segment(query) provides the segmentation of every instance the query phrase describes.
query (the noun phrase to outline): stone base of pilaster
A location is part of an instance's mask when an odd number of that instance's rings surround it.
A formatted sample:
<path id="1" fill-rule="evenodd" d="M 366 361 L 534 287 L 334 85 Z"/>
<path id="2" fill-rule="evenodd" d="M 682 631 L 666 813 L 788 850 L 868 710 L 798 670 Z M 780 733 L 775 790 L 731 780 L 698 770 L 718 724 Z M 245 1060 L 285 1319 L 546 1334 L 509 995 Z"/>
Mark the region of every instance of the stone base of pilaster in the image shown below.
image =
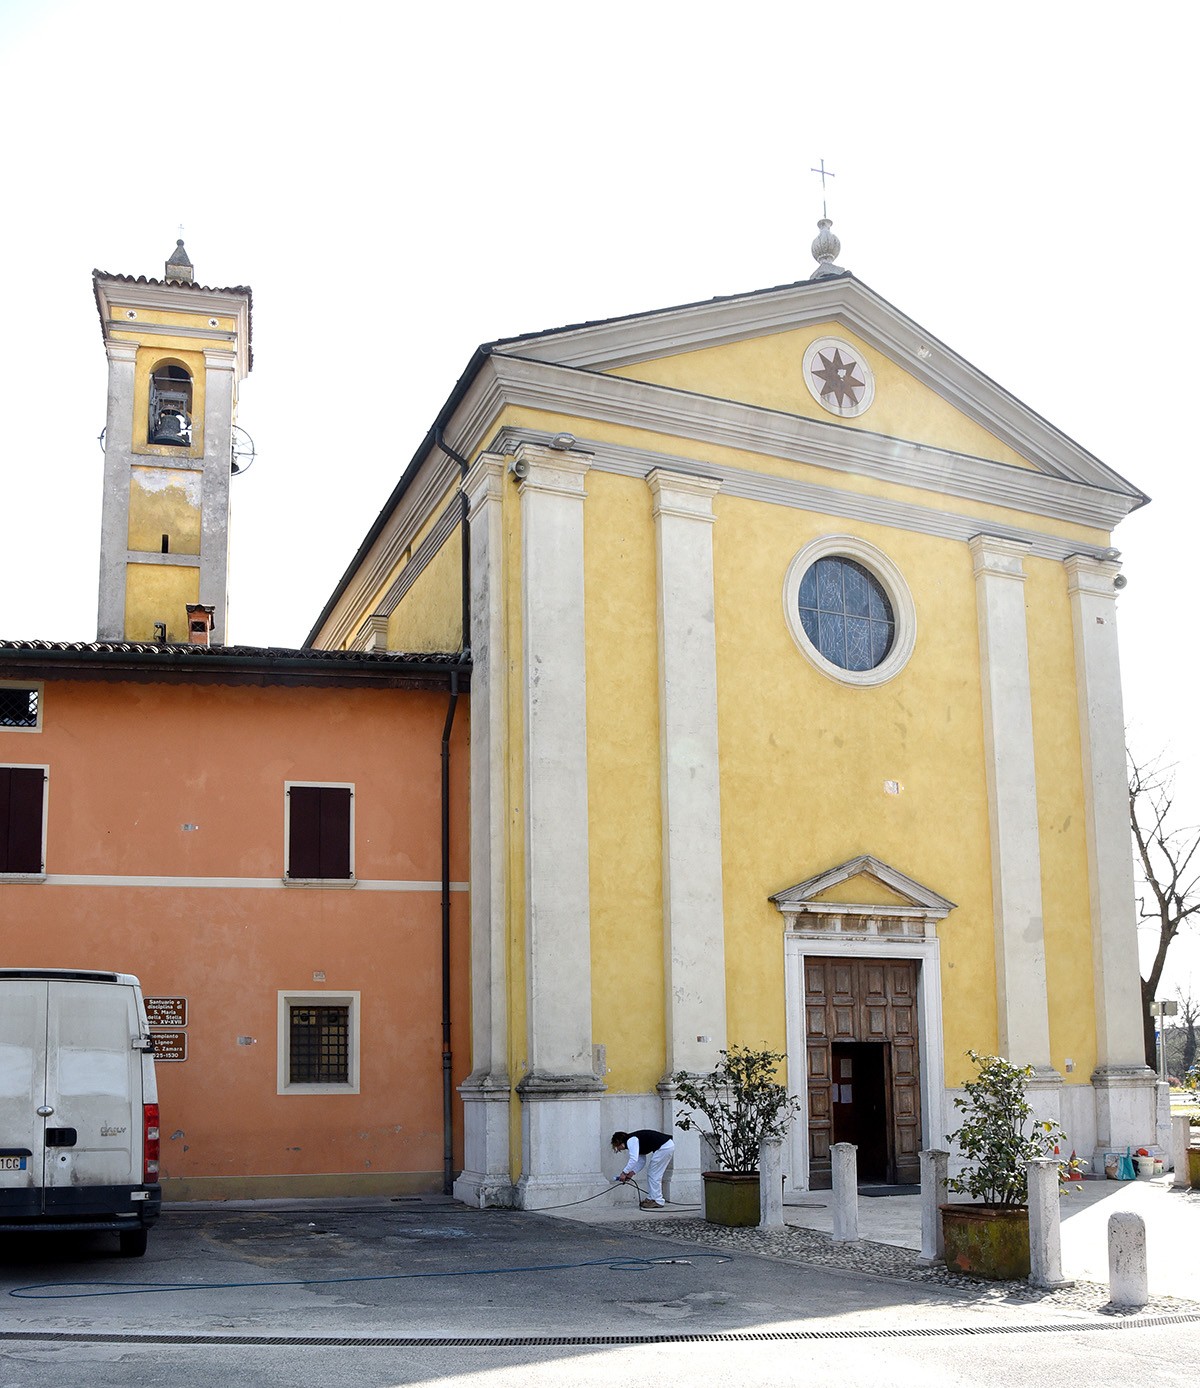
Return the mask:
<path id="1" fill-rule="evenodd" d="M 1110 1152 L 1124 1153 L 1143 1146 L 1152 1150 L 1156 1145 L 1157 1117 L 1157 1078 L 1153 1071 L 1144 1065 L 1098 1067 L 1091 1077 L 1096 1106 L 1096 1145 L 1093 1157 L 1093 1170 L 1103 1174 L 1105 1155 Z"/>
<path id="2" fill-rule="evenodd" d="M 676 1097 L 676 1087 L 665 1077 L 656 1087 L 661 1103 L 660 1130 L 672 1134 L 675 1146 L 674 1158 L 668 1170 L 669 1186 L 667 1197 L 670 1203 L 700 1206 L 703 1202 L 702 1171 L 711 1168 L 711 1163 L 706 1167 L 707 1153 L 699 1131 L 695 1129 L 685 1131 L 675 1125 L 683 1106 Z"/>
<path id="3" fill-rule="evenodd" d="M 1033 1066 L 1033 1075 L 1029 1078 L 1026 1088 L 1027 1099 L 1033 1110 L 1035 1119 L 1040 1122 L 1051 1122 L 1057 1127 L 1063 1127 L 1062 1096 L 1063 1076 L 1051 1066 Z"/>
<path id="4" fill-rule="evenodd" d="M 549 1075 L 530 1073 L 516 1087 L 522 1106 L 522 1173 L 515 1187 L 515 1203 L 519 1209 L 534 1210 L 563 1206 L 598 1194 L 611 1180 L 597 1165 L 602 1150 L 601 1101 L 606 1086 L 593 1075 Z"/>
<path id="5" fill-rule="evenodd" d="M 455 1199 L 478 1208 L 497 1207 L 509 1208 L 515 1206 L 515 1192 L 510 1172 L 509 1122 L 511 1089 L 507 1076 L 471 1076 L 458 1089 L 464 1105 L 464 1168 L 452 1187 Z"/>

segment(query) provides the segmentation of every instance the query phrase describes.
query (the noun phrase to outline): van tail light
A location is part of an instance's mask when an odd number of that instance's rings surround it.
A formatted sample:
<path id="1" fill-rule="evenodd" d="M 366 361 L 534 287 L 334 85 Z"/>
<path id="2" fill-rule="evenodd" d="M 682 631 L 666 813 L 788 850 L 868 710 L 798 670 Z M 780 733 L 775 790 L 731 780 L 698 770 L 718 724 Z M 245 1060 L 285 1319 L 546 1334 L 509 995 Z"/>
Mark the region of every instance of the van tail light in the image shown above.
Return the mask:
<path id="1" fill-rule="evenodd" d="M 143 1183 L 157 1183 L 159 1179 L 160 1146 L 159 1107 L 157 1103 L 144 1104 L 143 1163 Z"/>

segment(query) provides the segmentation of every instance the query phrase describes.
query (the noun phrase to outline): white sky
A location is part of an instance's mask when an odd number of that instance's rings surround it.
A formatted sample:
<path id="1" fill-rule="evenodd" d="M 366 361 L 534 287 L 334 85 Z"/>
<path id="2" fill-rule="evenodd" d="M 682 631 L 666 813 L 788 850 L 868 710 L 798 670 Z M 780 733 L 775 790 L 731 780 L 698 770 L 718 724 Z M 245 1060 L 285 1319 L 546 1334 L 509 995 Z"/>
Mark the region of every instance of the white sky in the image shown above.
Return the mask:
<path id="1" fill-rule="evenodd" d="M 1193 717 L 1196 475 L 1193 330 L 1196 319 L 1194 64 L 1200 38 L 1198 7 L 1169 1 L 1144 15 L 1096 3 L 922 4 L 605 3 L 318 4 L 215 0 L 192 4 L 0 0 L 0 270 L 6 278 L 0 362 L 3 488 L 0 492 L 0 636 L 94 640 L 106 369 L 89 272 L 161 275 L 181 223 L 199 283 L 253 286 L 255 369 L 242 388 L 239 418 L 260 451 L 253 471 L 234 482 L 230 639 L 251 644 L 299 645 L 477 343 L 503 336 L 785 283 L 808 276 L 821 192 L 812 164 L 833 169 L 828 198 L 844 266 L 1155 499 L 1117 530 L 1129 584 L 1119 600 L 1128 723 L 1135 748 L 1176 760 L 1185 815 L 1200 821 L 1200 732 Z M 1200 978 L 1200 951 L 1177 948 L 1174 976 Z"/>

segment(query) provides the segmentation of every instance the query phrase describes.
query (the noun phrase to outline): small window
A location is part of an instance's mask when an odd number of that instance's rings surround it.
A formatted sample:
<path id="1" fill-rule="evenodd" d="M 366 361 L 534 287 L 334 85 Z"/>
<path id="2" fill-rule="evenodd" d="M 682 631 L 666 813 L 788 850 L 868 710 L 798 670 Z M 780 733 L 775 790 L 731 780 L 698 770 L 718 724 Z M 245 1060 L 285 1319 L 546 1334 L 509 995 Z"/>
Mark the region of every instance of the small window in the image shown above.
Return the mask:
<path id="1" fill-rule="evenodd" d="M 307 993 L 279 993 L 278 1093 L 357 1093 L 359 1089 L 358 1051 L 359 1047 L 359 994 Z"/>
<path id="2" fill-rule="evenodd" d="M 31 685 L 16 685 L 0 684 L 0 729 L 13 729 L 35 731 L 40 729 L 40 687 Z"/>
<path id="3" fill-rule="evenodd" d="M 350 785 L 308 784 L 289 783 L 286 788 L 286 844 L 287 850 L 286 879 L 296 881 L 351 881 L 353 877 L 353 789 Z"/>
<path id="4" fill-rule="evenodd" d="M 0 874 L 25 875 L 41 875 L 44 871 L 44 812 L 47 774 L 45 767 L 0 766 Z"/>

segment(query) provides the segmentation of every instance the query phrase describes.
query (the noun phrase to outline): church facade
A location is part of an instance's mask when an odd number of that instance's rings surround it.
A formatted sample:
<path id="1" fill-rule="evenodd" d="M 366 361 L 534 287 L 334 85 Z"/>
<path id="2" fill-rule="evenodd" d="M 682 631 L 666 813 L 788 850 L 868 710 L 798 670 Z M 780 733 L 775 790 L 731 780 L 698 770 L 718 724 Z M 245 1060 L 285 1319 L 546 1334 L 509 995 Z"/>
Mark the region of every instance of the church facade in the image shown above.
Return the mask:
<path id="1" fill-rule="evenodd" d="M 814 278 L 790 286 L 492 343 L 476 352 L 309 636 L 319 648 L 450 650 L 462 640 L 462 584 L 470 593 L 472 1073 L 463 1085 L 466 1161 L 455 1191 L 471 1203 L 558 1204 L 590 1193 L 603 1175 L 608 1131 L 674 1124 L 674 1072 L 711 1070 L 728 1044 L 766 1045 L 785 1054 L 788 1086 L 804 1104 L 787 1153 L 791 1189 L 828 1184 L 832 1141 L 855 1140 L 863 1179 L 916 1180 L 918 1150 L 944 1145 L 971 1048 L 1032 1065 L 1037 1112 L 1059 1119 L 1080 1156 L 1154 1140 L 1154 1076 L 1143 1064 L 1116 622 L 1119 562 L 1111 531 L 1145 496 L 834 262 L 838 244 L 822 223 Z M 704 1159 L 694 1135 L 677 1134 L 675 1198 L 695 1196 Z"/>

